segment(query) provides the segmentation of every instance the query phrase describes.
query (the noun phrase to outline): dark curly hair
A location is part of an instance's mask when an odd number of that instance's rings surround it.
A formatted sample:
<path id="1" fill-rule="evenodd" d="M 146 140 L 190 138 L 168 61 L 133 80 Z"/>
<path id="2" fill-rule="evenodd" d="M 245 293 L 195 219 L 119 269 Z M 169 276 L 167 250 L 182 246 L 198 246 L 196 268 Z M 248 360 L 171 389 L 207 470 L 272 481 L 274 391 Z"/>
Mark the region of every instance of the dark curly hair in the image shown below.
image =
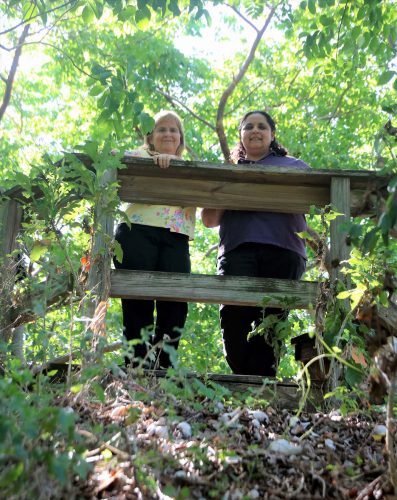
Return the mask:
<path id="1" fill-rule="evenodd" d="M 276 129 L 276 125 L 273 119 L 267 112 L 259 110 L 255 110 L 246 113 L 241 120 L 238 128 L 239 132 L 239 141 L 232 151 L 230 156 L 230 160 L 234 163 L 237 163 L 238 161 L 246 158 L 246 150 L 243 145 L 241 141 L 241 131 L 248 117 L 254 114 L 259 114 L 263 115 L 270 126 L 272 132 L 275 133 Z M 285 148 L 279 143 L 274 139 L 273 140 L 270 145 L 270 149 L 278 156 L 286 156 L 288 153 L 287 149 Z"/>

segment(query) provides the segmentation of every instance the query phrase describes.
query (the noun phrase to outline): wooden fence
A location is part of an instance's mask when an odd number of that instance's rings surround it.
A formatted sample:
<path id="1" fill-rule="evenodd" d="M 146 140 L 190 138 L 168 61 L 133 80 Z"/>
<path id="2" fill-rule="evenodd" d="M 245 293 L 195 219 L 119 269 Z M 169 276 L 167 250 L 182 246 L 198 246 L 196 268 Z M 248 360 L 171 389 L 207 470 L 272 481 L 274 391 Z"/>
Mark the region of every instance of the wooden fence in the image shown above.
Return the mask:
<path id="1" fill-rule="evenodd" d="M 349 246 L 342 225 L 353 215 L 363 215 L 372 209 L 386 188 L 389 179 L 374 172 L 341 170 L 309 170 L 257 165 L 230 165 L 199 162 L 173 161 L 169 169 L 159 169 L 150 159 L 134 158 L 123 158 L 124 167 L 117 172 L 120 199 L 124 202 L 219 208 L 242 210 L 257 210 L 292 213 L 308 213 L 312 205 L 321 208 L 329 205 L 341 215 L 331 221 L 330 245 L 331 261 L 331 282 L 341 278 L 341 264 L 349 255 Z M 311 282 L 256 278 L 215 276 L 121 270 L 110 270 L 110 254 L 105 267 L 91 269 L 90 286 L 101 290 L 101 297 L 96 301 L 96 305 L 108 296 L 141 299 L 156 298 L 196 302 L 255 305 L 261 302 L 264 296 L 271 299 L 270 305 L 278 306 L 285 297 L 295 299 L 292 307 L 309 308 L 314 307 L 320 284 Z M 0 259 L 6 260 L 8 255 L 15 247 L 15 239 L 21 225 L 21 212 L 14 198 L 17 189 L 6 193 L 12 198 L 0 206 Z M 109 237 L 113 237 L 114 221 L 107 214 L 101 222 Z M 3 314 L 0 327 L 7 325 L 8 317 Z M 89 159 L 81 155 L 76 155 L 89 166 Z M 94 248 L 100 249 L 102 243 L 100 239 L 94 243 Z M 111 183 L 115 177 L 111 171 L 108 179 Z M 110 288 L 102 285 L 110 282 Z"/>

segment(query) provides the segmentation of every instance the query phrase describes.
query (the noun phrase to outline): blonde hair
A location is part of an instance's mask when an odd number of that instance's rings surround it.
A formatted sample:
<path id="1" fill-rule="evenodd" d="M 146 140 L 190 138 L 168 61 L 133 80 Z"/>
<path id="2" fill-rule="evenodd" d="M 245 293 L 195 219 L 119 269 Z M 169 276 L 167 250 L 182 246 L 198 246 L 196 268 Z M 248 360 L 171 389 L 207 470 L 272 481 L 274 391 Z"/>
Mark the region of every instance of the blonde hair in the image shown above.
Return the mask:
<path id="1" fill-rule="evenodd" d="M 170 118 L 175 120 L 177 126 L 180 133 L 180 143 L 176 151 L 176 156 L 181 157 L 185 146 L 185 141 L 184 132 L 183 128 L 182 121 L 178 114 L 172 111 L 167 110 L 163 110 L 159 112 L 154 116 L 155 125 L 154 128 L 157 126 L 160 121 L 166 118 Z M 152 137 L 154 129 L 144 137 L 144 148 L 150 152 L 154 152 L 154 148 L 153 143 L 149 142 Z"/>

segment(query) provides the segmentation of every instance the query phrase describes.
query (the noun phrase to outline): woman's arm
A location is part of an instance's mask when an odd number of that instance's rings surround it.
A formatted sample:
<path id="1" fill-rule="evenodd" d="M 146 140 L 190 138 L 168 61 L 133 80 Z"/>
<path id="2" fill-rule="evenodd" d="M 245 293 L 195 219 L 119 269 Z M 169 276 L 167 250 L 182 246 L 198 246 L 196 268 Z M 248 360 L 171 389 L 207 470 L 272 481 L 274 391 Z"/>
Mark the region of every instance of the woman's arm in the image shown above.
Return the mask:
<path id="1" fill-rule="evenodd" d="M 220 209 L 204 208 L 201 213 L 202 222 L 206 227 L 211 228 L 215 227 L 220 225 L 221 220 L 225 211 L 224 209 Z"/>

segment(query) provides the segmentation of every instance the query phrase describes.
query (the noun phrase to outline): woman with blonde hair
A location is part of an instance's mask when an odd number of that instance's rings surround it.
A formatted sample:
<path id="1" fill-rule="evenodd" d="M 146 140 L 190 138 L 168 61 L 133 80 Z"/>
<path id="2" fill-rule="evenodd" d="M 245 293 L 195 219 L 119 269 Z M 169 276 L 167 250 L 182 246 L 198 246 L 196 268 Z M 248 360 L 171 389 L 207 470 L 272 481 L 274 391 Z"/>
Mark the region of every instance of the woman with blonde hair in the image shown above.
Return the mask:
<path id="1" fill-rule="evenodd" d="M 117 228 L 115 237 L 122 247 L 123 253 L 122 262 L 114 261 L 116 268 L 122 269 L 156 271 L 190 273 L 189 239 L 193 239 L 195 223 L 195 208 L 139 204 L 128 205 L 126 212 L 131 222 L 130 229 L 126 223 L 121 223 Z M 181 333 L 186 321 L 188 307 L 186 302 L 122 299 L 124 334 L 127 340 L 141 339 L 142 330 L 154 327 L 154 335 L 151 345 L 158 346 L 165 336 L 170 338 L 165 342 L 177 349 Z M 181 159 L 185 144 L 183 127 L 180 117 L 172 111 L 162 111 L 154 116 L 155 123 L 153 131 L 145 137 L 143 147 L 133 151 L 126 151 L 125 156 L 133 156 L 153 159 L 154 163 L 161 168 L 168 168 L 172 159 Z M 136 366 L 146 359 L 151 346 L 144 343 L 138 343 L 134 348 L 134 359 L 131 365 Z M 170 354 L 163 349 L 158 349 L 156 367 L 167 368 L 171 365 Z M 131 362 L 131 358 L 126 358 L 126 365 Z M 156 308 L 156 320 L 153 319 Z M 154 366 L 147 363 L 146 366 Z"/>

